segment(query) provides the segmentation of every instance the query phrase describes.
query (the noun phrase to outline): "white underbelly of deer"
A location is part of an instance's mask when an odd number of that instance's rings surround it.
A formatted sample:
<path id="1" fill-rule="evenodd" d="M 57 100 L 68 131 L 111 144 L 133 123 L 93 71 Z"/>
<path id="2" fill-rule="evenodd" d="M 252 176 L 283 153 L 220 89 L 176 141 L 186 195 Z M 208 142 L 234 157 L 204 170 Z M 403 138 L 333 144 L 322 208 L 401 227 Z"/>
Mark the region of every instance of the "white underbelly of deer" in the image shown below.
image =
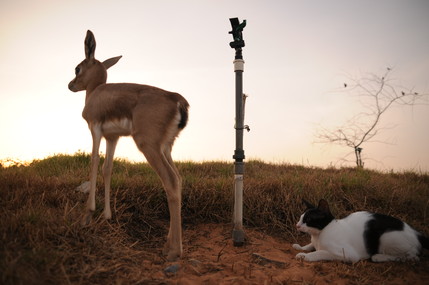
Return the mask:
<path id="1" fill-rule="evenodd" d="M 132 121 L 128 119 L 124 118 L 122 119 L 118 119 L 110 121 L 107 121 L 102 124 L 102 130 L 103 136 L 107 137 L 114 136 L 127 136 L 131 135 L 132 129 Z"/>

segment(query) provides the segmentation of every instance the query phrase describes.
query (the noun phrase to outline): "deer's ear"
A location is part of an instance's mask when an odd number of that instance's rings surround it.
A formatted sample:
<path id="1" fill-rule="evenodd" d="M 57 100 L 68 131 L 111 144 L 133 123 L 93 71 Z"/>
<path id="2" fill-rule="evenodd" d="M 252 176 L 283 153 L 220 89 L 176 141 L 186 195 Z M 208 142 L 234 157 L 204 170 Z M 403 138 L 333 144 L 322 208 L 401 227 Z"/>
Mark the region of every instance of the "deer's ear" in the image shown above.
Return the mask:
<path id="1" fill-rule="evenodd" d="M 106 60 L 103 62 L 102 63 L 106 69 L 107 69 L 116 64 L 122 56 L 118 56 L 116 57 L 110 58 Z"/>
<path id="2" fill-rule="evenodd" d="M 94 59 L 96 44 L 95 38 L 93 34 L 90 30 L 88 30 L 86 36 L 84 43 L 85 49 L 85 53 L 86 59 Z"/>

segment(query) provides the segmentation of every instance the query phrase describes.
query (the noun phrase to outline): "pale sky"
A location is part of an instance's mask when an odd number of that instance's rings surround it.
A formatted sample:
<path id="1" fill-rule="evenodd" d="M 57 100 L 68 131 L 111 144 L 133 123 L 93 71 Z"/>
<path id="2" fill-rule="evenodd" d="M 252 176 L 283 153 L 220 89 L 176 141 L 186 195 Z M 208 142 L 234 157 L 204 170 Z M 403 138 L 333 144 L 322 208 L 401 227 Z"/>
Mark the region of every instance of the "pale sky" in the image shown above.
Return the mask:
<path id="1" fill-rule="evenodd" d="M 252 130 L 243 137 L 246 159 L 261 159 L 268 162 L 300 164 L 307 166 L 341 166 L 339 160 L 352 150 L 342 147 L 314 144 L 317 126 L 340 126 L 361 110 L 355 98 L 341 90 L 347 73 L 357 77 L 368 72 L 379 74 L 394 66 L 393 76 L 399 85 L 407 86 L 421 93 L 429 93 L 429 1 L 381 0 L 273 1 L 192 0 L 176 1 L 106 1 L 0 0 L 0 159 L 12 158 L 26 161 L 60 153 L 72 154 L 79 150 L 91 152 L 91 137 L 86 123 L 81 116 L 85 92 L 73 93 L 66 87 L 73 78 L 75 66 L 84 59 L 84 39 L 87 29 L 93 30 L 97 43 L 95 57 L 101 61 L 120 54 L 124 57 L 109 71 L 108 82 L 130 82 L 152 85 L 182 94 L 191 104 L 189 124 L 177 140 L 172 154 L 175 160 L 207 161 L 212 160 L 233 161 L 234 141 L 234 75 L 233 68 L 234 50 L 228 46 L 232 38 L 229 17 L 248 20 L 243 34 L 246 44 L 244 50 L 244 92 L 249 95 L 246 105 L 246 122 Z M 384 130 L 378 139 L 393 144 L 364 144 L 365 167 L 383 170 L 416 170 L 429 171 L 429 106 L 394 107 L 382 123 L 396 128 Z M 115 156 L 135 161 L 145 160 L 130 138 L 121 138 Z"/>

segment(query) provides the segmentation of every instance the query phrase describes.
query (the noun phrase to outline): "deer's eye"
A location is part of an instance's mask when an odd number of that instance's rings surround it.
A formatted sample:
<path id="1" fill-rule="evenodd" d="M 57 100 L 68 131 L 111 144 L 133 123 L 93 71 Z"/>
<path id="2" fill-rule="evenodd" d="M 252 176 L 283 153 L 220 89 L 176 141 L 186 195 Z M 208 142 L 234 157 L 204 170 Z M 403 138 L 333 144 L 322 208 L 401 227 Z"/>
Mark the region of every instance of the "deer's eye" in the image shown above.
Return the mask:
<path id="1" fill-rule="evenodd" d="M 80 67 L 76 67 L 75 70 L 75 75 L 78 75 L 80 71 Z"/>

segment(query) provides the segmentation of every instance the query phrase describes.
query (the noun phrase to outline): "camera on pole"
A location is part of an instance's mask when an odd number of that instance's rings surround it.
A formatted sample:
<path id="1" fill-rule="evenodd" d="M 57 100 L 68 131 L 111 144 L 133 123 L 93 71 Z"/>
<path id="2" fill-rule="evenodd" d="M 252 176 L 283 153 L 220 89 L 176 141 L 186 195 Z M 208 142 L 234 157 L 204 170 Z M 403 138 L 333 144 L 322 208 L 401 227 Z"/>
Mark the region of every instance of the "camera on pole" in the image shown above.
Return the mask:
<path id="1" fill-rule="evenodd" d="M 245 46 L 245 41 L 244 43 L 242 32 L 244 28 L 246 25 L 246 20 L 242 20 L 244 21 L 240 24 L 238 18 L 231 18 L 230 20 L 232 28 L 232 29 L 233 30 L 228 33 L 233 35 L 234 42 L 230 42 L 230 47 L 236 49 L 241 48 Z"/>

